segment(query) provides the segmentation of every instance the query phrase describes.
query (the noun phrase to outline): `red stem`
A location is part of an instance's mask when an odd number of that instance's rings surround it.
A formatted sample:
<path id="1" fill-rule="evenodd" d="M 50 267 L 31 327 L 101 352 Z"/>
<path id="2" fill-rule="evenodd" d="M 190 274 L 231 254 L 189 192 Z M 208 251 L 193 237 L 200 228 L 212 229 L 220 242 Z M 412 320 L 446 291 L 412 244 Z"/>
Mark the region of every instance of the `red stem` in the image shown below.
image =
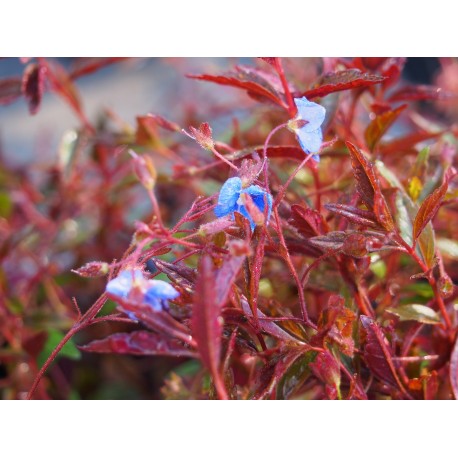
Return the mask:
<path id="1" fill-rule="evenodd" d="M 294 117 L 297 111 L 294 102 L 288 83 L 285 76 L 280 56 L 275 59 L 275 67 L 280 78 L 285 94 L 288 106 L 288 111 L 291 117 Z"/>

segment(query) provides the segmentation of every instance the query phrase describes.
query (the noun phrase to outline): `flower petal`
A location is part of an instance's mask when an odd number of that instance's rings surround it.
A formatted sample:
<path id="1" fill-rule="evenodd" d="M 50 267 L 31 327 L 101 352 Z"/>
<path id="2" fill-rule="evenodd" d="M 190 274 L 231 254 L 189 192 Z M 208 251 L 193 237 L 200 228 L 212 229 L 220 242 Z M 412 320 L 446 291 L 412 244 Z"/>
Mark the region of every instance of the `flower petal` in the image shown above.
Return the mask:
<path id="1" fill-rule="evenodd" d="M 106 288 L 106 292 L 111 295 L 124 299 L 127 298 L 130 291 L 132 287 L 134 280 L 139 281 L 144 280 L 143 273 L 139 270 L 125 270 L 120 273 L 117 277 L 108 282 Z"/>
<path id="2" fill-rule="evenodd" d="M 296 98 L 295 97 L 294 101 L 298 110 L 298 115 L 297 117 L 306 121 L 308 121 L 306 125 L 300 129 L 300 131 L 311 132 L 316 131 L 322 124 L 325 118 L 326 110 L 324 107 L 316 103 L 308 101 L 306 97 Z"/>
<path id="3" fill-rule="evenodd" d="M 321 129 L 317 129 L 316 131 L 311 132 L 307 132 L 302 129 L 296 132 L 298 140 L 303 150 L 307 153 L 314 153 L 319 152 L 322 144 L 323 137 Z"/>
<path id="4" fill-rule="evenodd" d="M 218 200 L 218 204 L 214 210 L 215 215 L 218 217 L 224 216 L 235 211 L 237 205 L 237 201 L 240 195 L 242 188 L 242 180 L 238 177 L 234 177 L 227 180 L 222 187 L 220 191 Z"/>
<path id="5" fill-rule="evenodd" d="M 159 280 L 149 280 L 148 283 L 149 287 L 145 294 L 144 298 L 144 302 L 148 304 L 155 310 L 162 310 L 163 308 L 168 306 L 167 299 L 174 299 L 179 296 L 179 292 L 175 290 L 175 288 L 169 284 L 163 281 Z"/>

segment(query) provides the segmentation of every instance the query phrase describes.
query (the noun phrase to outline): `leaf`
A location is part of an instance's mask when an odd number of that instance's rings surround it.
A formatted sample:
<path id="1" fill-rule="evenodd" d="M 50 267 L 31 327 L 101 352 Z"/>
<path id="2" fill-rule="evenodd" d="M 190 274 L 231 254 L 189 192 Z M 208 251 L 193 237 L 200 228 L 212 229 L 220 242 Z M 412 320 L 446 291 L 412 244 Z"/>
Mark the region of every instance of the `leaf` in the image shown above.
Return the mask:
<path id="1" fill-rule="evenodd" d="M 348 69 L 333 73 L 328 73 L 323 76 L 315 88 L 313 88 L 300 94 L 294 94 L 295 97 L 305 96 L 309 99 L 326 96 L 327 95 L 334 92 L 358 88 L 364 88 L 383 82 L 386 77 L 364 73 L 357 69 Z"/>
<path id="2" fill-rule="evenodd" d="M 346 218 L 351 222 L 355 224 L 366 226 L 374 228 L 379 228 L 380 226 L 376 220 L 375 214 L 371 211 L 366 211 L 353 206 L 341 204 L 325 204 L 324 207 L 329 211 L 337 214 Z"/>
<path id="3" fill-rule="evenodd" d="M 379 141 L 386 132 L 397 119 L 402 112 L 408 105 L 402 105 L 394 110 L 386 111 L 380 115 L 376 116 L 369 124 L 365 131 L 365 139 L 368 146 L 372 152 Z"/>
<path id="4" fill-rule="evenodd" d="M 420 207 L 413 223 L 413 240 L 416 241 L 427 224 L 432 220 L 439 209 L 442 201 L 447 191 L 448 187 L 448 182 L 446 179 L 443 184 L 438 188 L 424 200 Z"/>
<path id="5" fill-rule="evenodd" d="M 312 237 L 308 240 L 312 245 L 326 251 L 333 251 L 341 249 L 347 237 L 347 233 L 343 231 L 333 231 L 325 235 Z"/>
<path id="6" fill-rule="evenodd" d="M 237 67 L 237 72 L 229 72 L 223 75 L 210 75 L 206 74 L 198 75 L 185 75 L 188 77 L 194 79 L 213 82 L 217 84 L 241 88 L 246 90 L 250 96 L 255 95 L 273 102 L 278 105 L 285 107 L 285 105 L 280 95 L 272 86 L 268 81 L 249 71 L 242 67 Z"/>
<path id="7" fill-rule="evenodd" d="M 458 337 L 457 337 L 451 354 L 450 361 L 450 369 L 449 376 L 453 394 L 456 400 L 458 400 Z"/>
<path id="8" fill-rule="evenodd" d="M 380 144 L 379 150 L 382 155 L 398 154 L 402 152 L 412 151 L 415 155 L 417 151 L 413 149 L 415 145 L 421 142 L 439 137 L 444 133 L 442 131 L 438 132 L 429 132 L 423 131 L 421 132 L 416 132 L 412 133 L 400 138 L 398 138 L 386 143 Z"/>
<path id="9" fill-rule="evenodd" d="M 114 64 L 130 58 L 122 57 L 86 57 L 82 58 L 78 58 L 73 65 L 69 75 L 71 79 L 75 79 L 92 73 L 100 69 L 113 64 Z"/>
<path id="10" fill-rule="evenodd" d="M 387 311 L 399 317 L 401 321 L 415 321 L 426 324 L 439 324 L 441 320 L 437 313 L 429 307 L 419 304 L 412 304 L 408 305 L 404 305 L 394 308 L 388 308 Z"/>
<path id="11" fill-rule="evenodd" d="M 220 369 L 220 360 L 222 336 L 222 323 L 221 314 L 222 304 L 217 301 L 217 292 L 216 271 L 213 265 L 212 258 L 206 254 L 201 258 L 195 290 L 194 301 L 191 325 L 193 336 L 197 343 L 198 350 L 204 364 L 210 372 L 215 381 L 221 380 Z"/>
<path id="12" fill-rule="evenodd" d="M 291 216 L 288 222 L 297 229 L 300 234 L 307 238 L 308 238 L 323 234 L 326 232 L 326 224 L 321 214 L 315 210 L 310 208 L 295 204 L 291 206 Z"/>
<path id="13" fill-rule="evenodd" d="M 261 370 L 258 374 L 258 378 L 255 389 L 255 393 L 252 399 L 256 399 L 257 400 L 269 397 L 277 387 L 283 377 L 296 360 L 308 350 L 300 347 L 294 347 L 288 348 L 282 351 L 274 356 Z"/>
<path id="14" fill-rule="evenodd" d="M 454 240 L 443 238 L 438 238 L 437 240 L 436 238 L 437 245 L 443 256 L 450 259 L 458 260 L 458 242 Z"/>
<path id="15" fill-rule="evenodd" d="M 36 114 L 39 108 L 45 87 L 46 67 L 39 64 L 29 64 L 24 71 L 22 82 L 22 91 L 28 103 L 30 115 Z"/>
<path id="16" fill-rule="evenodd" d="M 368 367 L 374 376 L 396 388 L 399 388 L 404 394 L 408 396 L 397 375 L 392 357 L 393 357 L 388 341 L 377 323 L 367 316 L 361 315 L 360 320 L 366 334 L 364 341 L 364 358 Z"/>
<path id="17" fill-rule="evenodd" d="M 84 114 L 78 91 L 67 72 L 63 67 L 56 63 L 52 63 L 46 62 L 47 75 L 53 90 L 55 92 L 65 100 L 75 112 L 84 125 L 92 130 L 94 130 Z"/>
<path id="18" fill-rule="evenodd" d="M 447 91 L 445 91 L 438 87 L 427 85 L 413 85 L 403 87 L 391 94 L 388 100 L 389 102 L 404 101 L 436 100 L 445 100 L 458 97 L 457 95 Z"/>
<path id="19" fill-rule="evenodd" d="M 55 329 L 49 329 L 48 332 L 48 336 L 44 347 L 40 353 L 37 359 L 37 365 L 42 366 L 48 358 L 52 352 L 62 340 L 64 338 L 64 334 L 60 331 Z M 81 354 L 71 338 L 63 347 L 61 351 L 59 352 L 58 357 L 66 357 L 73 360 L 78 360 L 81 358 Z"/>
<path id="20" fill-rule="evenodd" d="M 85 345 L 77 347 L 80 349 L 89 352 L 126 354 L 137 355 L 157 355 L 181 357 L 197 357 L 196 353 L 188 349 L 176 342 L 159 335 L 146 331 L 135 331 L 131 333 L 116 333 L 102 339 L 93 341 Z"/>
<path id="21" fill-rule="evenodd" d="M 310 363 L 310 367 L 315 376 L 323 382 L 326 386 L 326 393 L 330 399 L 334 399 L 338 396 L 340 399 L 340 381 L 341 377 L 339 364 L 333 355 L 329 351 L 319 352 L 314 362 Z"/>
<path id="22" fill-rule="evenodd" d="M 350 152 L 352 166 L 355 178 L 357 182 L 357 191 L 366 206 L 376 214 L 378 222 L 388 231 L 394 230 L 394 223 L 387 205 L 381 191 L 378 177 L 374 165 L 368 161 L 358 148 L 350 142 L 345 142 Z"/>
<path id="23" fill-rule="evenodd" d="M 0 80 L 0 105 L 7 105 L 12 103 L 22 95 L 21 89 L 22 83 L 20 78 L 12 77 L 14 78 L 8 78 Z"/>

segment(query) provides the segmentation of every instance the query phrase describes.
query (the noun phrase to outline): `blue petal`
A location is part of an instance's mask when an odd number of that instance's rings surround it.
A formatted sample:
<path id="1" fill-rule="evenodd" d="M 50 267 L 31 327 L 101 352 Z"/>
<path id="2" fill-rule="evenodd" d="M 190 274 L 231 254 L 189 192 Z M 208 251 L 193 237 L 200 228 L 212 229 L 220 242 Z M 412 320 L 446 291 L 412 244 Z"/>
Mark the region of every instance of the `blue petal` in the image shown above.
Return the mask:
<path id="1" fill-rule="evenodd" d="M 261 212 L 264 213 L 265 206 L 266 201 L 268 206 L 267 217 L 267 222 L 270 218 L 272 207 L 272 196 L 267 192 L 258 186 L 256 185 L 252 185 L 243 190 L 242 193 L 246 193 L 250 195 L 254 203 Z"/>
<path id="2" fill-rule="evenodd" d="M 163 281 L 159 280 L 150 280 L 148 283 L 150 286 L 146 292 L 144 298 L 145 303 L 149 304 L 154 310 L 162 310 L 163 308 L 168 306 L 167 299 L 174 299 L 179 296 L 179 292 L 175 290 L 175 288 L 169 284 Z"/>
<path id="3" fill-rule="evenodd" d="M 227 180 L 222 187 L 220 191 L 218 200 L 218 204 L 214 210 L 214 212 L 217 217 L 221 217 L 229 214 L 235 211 L 237 205 L 237 201 L 240 195 L 242 188 L 242 183 L 241 179 L 237 177 L 234 177 Z"/>
<path id="4" fill-rule="evenodd" d="M 314 153 L 319 152 L 322 144 L 323 136 L 320 128 L 313 132 L 305 132 L 302 128 L 296 132 L 298 140 L 303 150 L 307 153 Z M 317 155 L 313 158 L 318 157 Z"/>
<path id="5" fill-rule="evenodd" d="M 132 287 L 132 285 L 134 280 L 140 280 L 144 279 L 142 272 L 139 270 L 126 270 L 121 272 L 117 277 L 108 282 L 106 288 L 106 292 L 112 296 L 116 296 L 122 299 L 126 299 Z"/>
<path id="6" fill-rule="evenodd" d="M 177 298 L 180 294 L 173 286 L 166 282 L 159 280 L 150 280 L 148 283 L 148 289 L 145 295 L 147 297 L 155 297 L 161 299 L 173 299 Z"/>
<path id="7" fill-rule="evenodd" d="M 305 126 L 300 129 L 300 131 L 311 132 L 316 131 L 322 124 L 325 118 L 326 110 L 324 107 L 316 103 L 308 101 L 306 97 L 300 98 L 295 98 L 294 101 L 298 110 L 298 118 L 302 119 L 308 122 Z"/>

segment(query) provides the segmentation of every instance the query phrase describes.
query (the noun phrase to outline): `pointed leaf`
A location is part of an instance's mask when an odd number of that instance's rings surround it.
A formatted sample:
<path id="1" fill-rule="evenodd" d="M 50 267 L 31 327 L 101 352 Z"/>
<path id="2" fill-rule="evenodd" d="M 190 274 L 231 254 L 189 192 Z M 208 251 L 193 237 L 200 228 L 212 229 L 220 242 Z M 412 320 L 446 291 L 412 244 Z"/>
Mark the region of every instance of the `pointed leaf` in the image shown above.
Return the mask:
<path id="1" fill-rule="evenodd" d="M 448 181 L 446 180 L 443 184 L 425 199 L 419 209 L 414 221 L 413 226 L 413 237 L 414 241 L 416 241 L 427 224 L 432 220 L 439 209 L 442 201 L 447 191 L 448 187 Z"/>
<path id="2" fill-rule="evenodd" d="M 295 204 L 291 208 L 291 217 L 288 222 L 297 229 L 300 234 L 307 238 L 323 234 L 327 231 L 325 228 L 326 224 L 321 214 L 315 210 L 310 208 Z"/>
<path id="3" fill-rule="evenodd" d="M 350 142 L 345 142 L 350 152 L 352 166 L 355 178 L 357 182 L 357 191 L 361 198 L 368 208 L 374 212 L 380 225 L 388 231 L 394 230 L 394 223 L 392 219 L 390 211 L 381 192 L 378 176 L 374 165 L 370 163 L 358 148 Z"/>
<path id="4" fill-rule="evenodd" d="M 413 86 L 406 86 L 396 91 L 389 97 L 388 101 L 392 102 L 399 101 L 407 101 L 430 100 L 445 100 L 455 98 L 457 97 L 457 95 L 443 90 L 439 87 L 424 85 L 417 85 Z"/>
<path id="5" fill-rule="evenodd" d="M 222 304 L 218 303 L 217 294 L 216 270 L 214 267 L 212 259 L 209 255 L 204 255 L 201 259 L 198 271 L 198 275 L 195 289 L 193 311 L 191 325 L 193 336 L 197 343 L 198 350 L 204 364 L 210 372 L 214 380 L 221 380 L 220 369 L 220 362 L 222 335 L 222 321 L 221 314 Z"/>
<path id="6" fill-rule="evenodd" d="M 306 96 L 309 100 L 318 97 L 323 97 L 334 92 L 358 88 L 364 88 L 383 82 L 385 78 L 381 76 L 364 73 L 357 69 L 349 69 L 333 73 L 329 73 L 323 76 L 318 84 L 313 88 L 300 94 L 295 94 L 296 97 Z"/>
<path id="7" fill-rule="evenodd" d="M 86 57 L 82 58 L 78 58 L 72 68 L 70 74 L 70 79 L 75 79 L 92 73 L 100 69 L 112 64 L 120 62 L 130 58 L 122 57 Z"/>
<path id="8" fill-rule="evenodd" d="M 438 314 L 434 310 L 429 307 L 419 304 L 411 304 L 409 305 L 405 305 L 394 308 L 388 308 L 387 311 L 399 317 L 401 321 L 415 321 L 426 324 L 439 324 L 441 320 Z"/>
<path id="9" fill-rule="evenodd" d="M 38 64 L 29 64 L 24 71 L 22 83 L 22 91 L 28 103 L 30 114 L 34 114 L 38 111 L 41 101 L 43 93 L 45 88 L 46 68 L 45 66 Z"/>
<path id="10" fill-rule="evenodd" d="M 341 204 L 325 204 L 324 206 L 327 210 L 342 216 L 349 220 L 351 222 L 355 224 L 362 225 L 375 228 L 379 228 L 381 226 L 377 223 L 375 214 L 371 211 L 363 210 L 353 206 Z"/>
<path id="11" fill-rule="evenodd" d="M 408 105 L 401 105 L 401 106 L 391 111 L 386 111 L 380 115 L 376 116 L 369 124 L 365 132 L 365 136 L 366 142 L 370 150 L 373 151 L 375 147 L 384 134 L 397 119 L 402 112 Z"/>
<path id="12" fill-rule="evenodd" d="M 241 88 L 247 90 L 249 95 L 254 94 L 264 99 L 268 99 L 278 105 L 284 106 L 284 102 L 282 101 L 281 97 L 268 81 L 250 72 L 246 71 L 246 69 L 239 67 L 237 72 L 230 72 L 223 75 L 210 75 L 206 74 L 200 75 L 186 75 L 190 78 L 200 80 L 213 82 L 217 84 Z"/>
<path id="13" fill-rule="evenodd" d="M 186 348 L 177 342 L 166 338 L 162 336 L 145 331 L 137 331 L 130 333 L 116 333 L 102 339 L 93 341 L 85 345 L 77 347 L 88 352 L 125 354 L 138 355 L 157 355 L 181 357 L 197 357 L 196 353 Z"/>
<path id="14" fill-rule="evenodd" d="M 360 318 L 362 326 L 365 332 L 364 354 L 364 358 L 368 367 L 374 376 L 396 388 L 399 388 L 405 394 L 407 394 L 397 375 L 394 364 L 392 359 L 393 355 L 390 347 L 388 341 L 377 323 L 367 316 L 361 315 Z"/>

